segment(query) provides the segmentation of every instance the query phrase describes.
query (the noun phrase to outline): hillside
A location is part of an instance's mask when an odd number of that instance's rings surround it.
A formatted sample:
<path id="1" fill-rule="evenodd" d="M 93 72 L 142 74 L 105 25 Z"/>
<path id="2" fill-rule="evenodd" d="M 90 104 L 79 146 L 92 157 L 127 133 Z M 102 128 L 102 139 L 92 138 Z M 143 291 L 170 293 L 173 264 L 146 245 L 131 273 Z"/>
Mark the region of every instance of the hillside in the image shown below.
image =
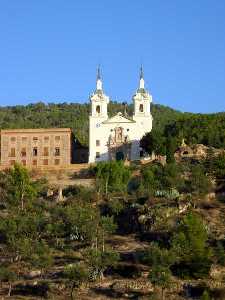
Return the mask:
<path id="1" fill-rule="evenodd" d="M 88 119 L 90 106 L 86 103 L 83 104 L 73 103 L 50 104 L 46 105 L 41 102 L 36 104 L 30 104 L 26 106 L 20 106 L 20 105 L 9 107 L 0 107 L 0 128 L 4 129 L 9 128 L 33 128 L 64 127 L 68 127 L 72 128 L 75 135 L 82 144 L 87 145 L 88 143 Z M 176 119 L 183 114 L 167 107 L 160 105 L 152 105 L 152 111 L 154 119 L 154 127 L 161 128 L 171 121 Z M 125 111 L 122 103 L 112 102 L 109 105 L 109 114 L 110 116 L 120 111 Z M 128 114 L 132 114 L 132 104 L 127 107 Z"/>
<path id="2" fill-rule="evenodd" d="M 88 145 L 88 118 L 90 109 L 90 105 L 88 103 L 80 104 L 77 103 L 45 104 L 41 102 L 36 104 L 30 104 L 26 106 L 16 106 L 0 107 L 0 129 L 13 128 L 38 128 L 61 127 L 67 127 L 72 128 L 74 135 L 79 142 L 84 145 Z M 153 124 L 153 133 L 159 133 L 165 136 L 172 136 L 177 138 L 179 144 L 183 136 L 188 143 L 201 143 L 210 146 L 221 148 L 225 148 L 225 112 L 210 114 L 205 114 L 183 113 L 163 105 L 153 104 L 152 106 Z M 120 111 L 124 112 L 124 107 L 122 103 L 114 102 L 110 102 L 108 108 L 110 117 Z M 132 104 L 127 106 L 127 113 L 132 116 Z"/>
<path id="3" fill-rule="evenodd" d="M 0 172 L 0 297 L 17 300 L 46 299 L 77 299 L 86 300 L 90 299 L 103 300 L 117 299 L 150 300 L 203 300 L 207 299 L 224 300 L 225 290 L 225 199 L 224 195 L 225 153 L 220 156 L 210 156 L 197 162 L 192 160 L 176 163 L 169 163 L 164 166 L 157 164 L 134 165 L 126 166 L 121 162 L 102 163 L 86 172 L 63 171 L 43 173 L 35 172 L 29 173 L 23 167 L 16 165 L 12 169 Z M 61 197 L 56 196 L 58 187 L 63 188 Z M 89 185 L 78 186 L 82 180 L 88 181 Z"/>

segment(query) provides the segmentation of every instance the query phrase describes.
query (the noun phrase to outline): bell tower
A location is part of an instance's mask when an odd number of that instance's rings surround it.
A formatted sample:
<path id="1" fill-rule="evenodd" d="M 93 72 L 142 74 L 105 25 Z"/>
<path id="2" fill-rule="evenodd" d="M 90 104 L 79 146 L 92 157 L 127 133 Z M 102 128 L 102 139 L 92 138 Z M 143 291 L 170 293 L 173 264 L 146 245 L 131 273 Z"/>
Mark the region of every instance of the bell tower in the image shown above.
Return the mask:
<path id="1" fill-rule="evenodd" d="M 98 67 L 97 72 L 96 88 L 94 92 L 90 97 L 91 107 L 89 118 L 89 162 L 91 163 L 102 159 L 102 155 L 99 154 L 106 151 L 106 145 L 102 143 L 102 139 L 105 135 L 104 128 L 101 124 L 108 119 L 108 113 L 107 108 L 109 101 L 109 97 L 104 94 L 103 89 L 103 84 L 101 76 L 100 67 Z"/>
<path id="2" fill-rule="evenodd" d="M 133 97 L 134 110 L 133 119 L 135 121 L 141 126 L 146 133 L 151 131 L 152 127 L 152 118 L 150 106 L 152 101 L 152 97 L 149 92 L 145 89 L 145 82 L 144 77 L 143 68 L 141 65 L 140 72 L 139 87 Z"/>
<path id="3" fill-rule="evenodd" d="M 104 94 L 103 89 L 103 85 L 101 77 L 100 67 L 98 67 L 97 72 L 96 88 L 95 92 L 91 95 L 90 99 L 91 103 L 91 117 L 93 117 L 103 119 L 107 119 L 108 117 L 107 106 L 109 102 L 109 97 Z"/>

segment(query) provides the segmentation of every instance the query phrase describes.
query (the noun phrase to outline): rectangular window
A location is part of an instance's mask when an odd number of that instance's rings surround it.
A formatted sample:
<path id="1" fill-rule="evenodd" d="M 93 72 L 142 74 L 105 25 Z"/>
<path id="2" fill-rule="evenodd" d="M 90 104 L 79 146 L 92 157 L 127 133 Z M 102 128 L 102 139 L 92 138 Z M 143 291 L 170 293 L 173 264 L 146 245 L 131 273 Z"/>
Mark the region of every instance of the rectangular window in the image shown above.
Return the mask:
<path id="1" fill-rule="evenodd" d="M 55 136 L 55 141 L 60 141 L 60 136 Z"/>
<path id="2" fill-rule="evenodd" d="M 43 165 L 48 165 L 48 159 L 44 159 L 43 161 Z"/>
<path id="3" fill-rule="evenodd" d="M 22 148 L 21 152 L 21 156 L 24 157 L 26 156 L 26 148 Z"/>
<path id="4" fill-rule="evenodd" d="M 100 152 L 96 152 L 96 158 L 100 158 Z"/>
<path id="5" fill-rule="evenodd" d="M 27 137 L 22 137 L 22 143 L 26 143 L 27 141 Z"/>
<path id="6" fill-rule="evenodd" d="M 60 160 L 59 159 L 55 159 L 55 165 L 59 165 L 60 164 Z"/>
<path id="7" fill-rule="evenodd" d="M 44 151 L 43 155 L 45 156 L 49 156 L 49 148 L 48 147 L 44 147 Z"/>
<path id="8" fill-rule="evenodd" d="M 33 160 L 32 164 L 34 165 L 32 166 L 37 166 L 37 160 Z"/>
<path id="9" fill-rule="evenodd" d="M 15 157 L 16 156 L 16 152 L 15 148 L 11 148 L 10 151 L 9 157 L 10 156 L 11 157 Z"/>
<path id="10" fill-rule="evenodd" d="M 100 146 L 100 140 L 96 140 L 96 146 Z"/>
<path id="11" fill-rule="evenodd" d="M 16 141 L 16 137 L 11 137 L 10 140 L 11 142 L 15 142 Z"/>
<path id="12" fill-rule="evenodd" d="M 49 137 L 47 136 L 44 137 L 44 142 L 48 142 L 49 141 Z"/>
<path id="13" fill-rule="evenodd" d="M 34 147 L 33 150 L 33 156 L 37 156 L 38 155 L 38 151 L 37 147 Z"/>
<path id="14" fill-rule="evenodd" d="M 38 137 L 33 137 L 33 141 L 36 141 L 34 142 L 38 141 Z"/>
<path id="15" fill-rule="evenodd" d="M 55 156 L 60 156 L 60 149 L 61 148 L 57 147 L 55 149 Z"/>
<path id="16" fill-rule="evenodd" d="M 25 166 L 26 166 L 26 160 L 22 160 L 22 165 Z"/>

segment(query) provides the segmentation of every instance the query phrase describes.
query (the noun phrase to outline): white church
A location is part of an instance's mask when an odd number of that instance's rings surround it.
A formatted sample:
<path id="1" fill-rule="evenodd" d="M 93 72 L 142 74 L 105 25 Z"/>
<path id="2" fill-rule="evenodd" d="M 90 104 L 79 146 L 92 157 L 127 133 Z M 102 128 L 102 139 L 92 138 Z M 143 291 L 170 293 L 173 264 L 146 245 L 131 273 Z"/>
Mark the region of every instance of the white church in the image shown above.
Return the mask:
<path id="1" fill-rule="evenodd" d="M 143 136 L 152 130 L 152 123 L 153 119 L 151 113 L 150 106 L 153 98 L 145 88 L 144 75 L 141 67 L 139 86 L 133 98 L 134 110 L 132 118 L 120 112 L 109 119 L 108 114 L 107 107 L 110 100 L 103 90 L 103 86 L 99 68 L 98 69 L 96 88 L 95 92 L 90 96 L 91 108 L 91 112 L 89 118 L 89 163 L 113 160 L 136 160 L 140 159 L 141 148 L 140 147 L 140 141 Z"/>

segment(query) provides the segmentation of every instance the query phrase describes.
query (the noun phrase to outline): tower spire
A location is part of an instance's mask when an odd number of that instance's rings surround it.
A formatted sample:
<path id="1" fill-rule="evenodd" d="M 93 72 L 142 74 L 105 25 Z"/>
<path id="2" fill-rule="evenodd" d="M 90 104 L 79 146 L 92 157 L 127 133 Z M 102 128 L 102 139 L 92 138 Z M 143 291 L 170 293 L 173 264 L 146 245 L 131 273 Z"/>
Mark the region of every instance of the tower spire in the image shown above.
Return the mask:
<path id="1" fill-rule="evenodd" d="M 143 67 L 141 64 L 140 71 L 140 76 L 139 89 L 144 89 L 145 87 L 144 76 Z"/>
<path id="2" fill-rule="evenodd" d="M 101 75 L 100 66 L 99 64 L 97 70 L 97 74 L 96 89 L 98 90 L 102 90 L 102 82 Z"/>
<path id="3" fill-rule="evenodd" d="M 140 72 L 140 79 L 144 78 L 143 65 L 141 63 Z"/>

